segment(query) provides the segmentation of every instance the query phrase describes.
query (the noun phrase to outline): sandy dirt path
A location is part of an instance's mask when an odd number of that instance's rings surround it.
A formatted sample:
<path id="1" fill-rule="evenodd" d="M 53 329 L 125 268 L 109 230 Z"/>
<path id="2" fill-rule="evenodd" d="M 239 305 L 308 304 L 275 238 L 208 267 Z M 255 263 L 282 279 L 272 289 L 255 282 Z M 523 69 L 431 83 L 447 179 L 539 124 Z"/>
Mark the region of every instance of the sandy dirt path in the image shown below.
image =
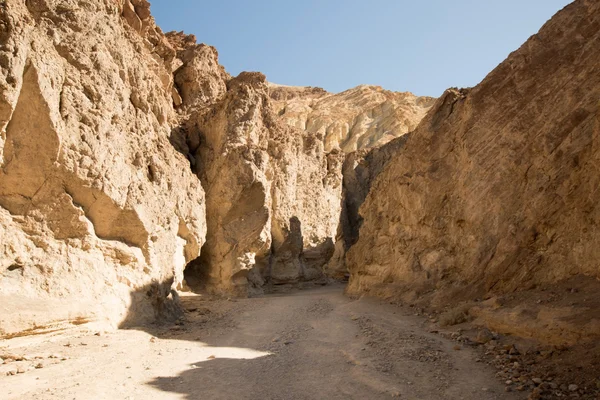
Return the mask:
<path id="1" fill-rule="evenodd" d="M 362 399 L 524 399 L 524 394 L 508 393 L 494 377 L 494 369 L 476 361 L 479 355 L 471 348 L 457 348 L 457 343 L 428 332 L 421 318 L 406 315 L 398 308 L 373 299 L 351 300 L 343 295 L 341 285 L 235 301 L 207 301 L 198 296 L 182 297 L 187 317 L 176 325 L 145 327 L 95 335 L 92 331 L 14 340 L 0 344 L 0 352 L 27 359 L 0 364 L 0 399 L 7 399 Z"/>

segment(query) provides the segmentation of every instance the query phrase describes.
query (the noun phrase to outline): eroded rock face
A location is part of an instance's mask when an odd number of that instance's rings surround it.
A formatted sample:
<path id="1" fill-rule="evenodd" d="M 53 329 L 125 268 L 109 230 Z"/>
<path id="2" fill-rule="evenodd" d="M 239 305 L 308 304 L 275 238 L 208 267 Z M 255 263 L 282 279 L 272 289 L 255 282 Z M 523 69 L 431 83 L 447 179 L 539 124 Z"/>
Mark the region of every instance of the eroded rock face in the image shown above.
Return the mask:
<path id="1" fill-rule="evenodd" d="M 338 94 L 331 94 L 320 88 L 304 87 L 293 87 L 273 84 L 269 84 L 271 97 L 274 101 L 275 112 L 291 126 L 323 136 L 325 144 L 325 150 L 340 149 L 347 153 L 358 150 L 378 147 L 415 129 L 432 105 L 435 99 L 428 97 L 420 97 L 408 92 L 394 92 L 385 90 L 378 86 L 362 85 Z"/>
<path id="2" fill-rule="evenodd" d="M 198 257 L 206 232 L 203 189 L 184 156 L 174 150 L 168 139 L 172 127 L 176 122 L 173 106 L 173 73 L 181 63 L 176 61 L 176 52 L 151 19 L 146 0 L 118 2 L 111 0 L 98 1 L 10 0 L 0 5 L 0 238 L 0 335 L 61 323 L 95 321 L 115 325 L 127 318 L 132 322 L 153 318 L 164 305 L 173 285 L 181 281 L 186 263 Z"/>
<path id="3" fill-rule="evenodd" d="M 358 242 L 350 249 L 347 259 L 351 274 L 349 292 L 389 296 L 404 293 L 422 294 L 437 289 L 434 302 L 478 297 L 490 293 L 501 293 L 559 281 L 578 274 L 600 278 L 598 263 L 600 256 L 600 191 L 600 111 L 598 101 L 600 97 L 600 46 L 600 4 L 596 1 L 576 1 L 564 9 L 472 90 L 449 90 L 438 101 L 404 146 L 391 160 L 376 180 L 360 212 L 364 219 Z"/>
<path id="4" fill-rule="evenodd" d="M 405 144 L 411 133 L 399 137 L 380 147 L 361 150 L 347 154 L 342 169 L 343 180 L 342 209 L 336 242 L 334 254 L 327 266 L 326 271 L 329 276 L 339 279 L 346 279 L 348 275 L 345 256 L 348 249 L 358 241 L 360 228 L 364 220 L 358 211 L 367 197 L 373 183 L 389 161 Z"/>
<path id="5" fill-rule="evenodd" d="M 323 266 L 331 255 L 340 212 L 342 155 L 338 152 L 325 153 L 323 142 L 318 136 L 291 128 L 282 123 L 273 112 L 264 75 L 257 73 L 243 73 L 227 83 L 227 93 L 221 101 L 198 115 L 195 128 L 198 135 L 195 157 L 198 162 L 198 173 L 207 192 L 207 208 L 208 234 L 201 258 L 195 267 L 213 289 L 243 294 L 260 290 L 265 283 L 287 283 L 318 278 L 323 274 Z"/>

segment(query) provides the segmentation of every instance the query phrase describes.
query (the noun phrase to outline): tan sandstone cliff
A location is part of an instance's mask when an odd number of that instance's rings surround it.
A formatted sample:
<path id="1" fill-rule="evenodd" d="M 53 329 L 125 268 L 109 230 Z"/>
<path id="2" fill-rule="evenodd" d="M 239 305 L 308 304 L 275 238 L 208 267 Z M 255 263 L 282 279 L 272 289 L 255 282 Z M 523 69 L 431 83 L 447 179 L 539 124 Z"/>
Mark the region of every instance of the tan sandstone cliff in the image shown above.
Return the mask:
<path id="1" fill-rule="evenodd" d="M 349 251 L 347 261 L 351 274 L 349 294 L 366 293 L 415 300 L 416 296 L 427 297 L 438 308 L 453 302 L 481 298 L 554 284 L 577 277 L 595 282 L 600 278 L 600 207 L 600 107 L 600 46 L 600 5 L 599 1 L 579 0 L 566 7 L 473 89 L 448 91 L 440 98 L 403 147 L 393 156 L 375 182 L 360 212 L 364 220 L 358 241 Z M 599 334 L 600 319 L 593 307 L 552 309 L 539 302 L 526 311 L 518 305 L 494 326 L 497 330 L 540 337 L 550 342 L 575 342 Z M 578 330 L 561 329 L 570 323 L 578 324 Z M 586 295 L 589 302 L 598 294 L 593 290 Z"/>
<path id="2" fill-rule="evenodd" d="M 435 99 L 428 97 L 420 97 L 408 92 L 394 92 L 385 90 L 378 86 L 364 85 L 336 94 L 331 94 L 320 88 L 283 86 L 270 83 L 270 92 L 276 111 L 289 125 L 322 136 L 325 141 L 325 150 L 340 149 L 347 153 L 358 150 L 378 147 L 415 129 L 418 124 L 432 106 Z"/>
<path id="3" fill-rule="evenodd" d="M 173 105 L 173 72 L 178 66 L 175 53 L 149 15 L 147 2 L 31 0 L 26 2 L 10 0 L 0 4 L 0 271 L 0 334 L 10 334 L 28 329 L 39 330 L 62 323 L 96 321 L 114 325 L 129 317 L 136 320 L 153 318 L 168 296 L 173 282 L 182 280 L 184 266 L 198 255 L 206 234 L 203 188 L 189 168 L 188 161 L 174 150 L 168 139 L 175 116 Z"/>
<path id="4" fill-rule="evenodd" d="M 174 32 L 163 34 L 153 21 L 147 0 L 11 0 L 0 3 L 0 312 L 0 336 L 23 335 L 94 321 L 106 326 L 146 321 L 174 310 L 174 290 L 185 286 L 184 276 L 203 280 L 202 284 L 213 291 L 242 294 L 260 291 L 265 283 L 286 283 L 320 278 L 332 251 L 341 205 L 341 155 L 338 151 L 326 152 L 322 137 L 285 126 L 274 114 L 264 75 L 245 73 L 234 79 L 219 65 L 217 51 L 213 47 L 196 43 L 196 37 Z"/>
<path id="5" fill-rule="evenodd" d="M 261 291 L 265 283 L 289 283 L 320 278 L 323 274 L 323 267 L 330 258 L 340 213 L 342 153 L 338 152 L 325 153 L 323 141 L 315 135 L 286 126 L 274 114 L 268 94 L 266 78 L 261 73 L 243 73 L 227 83 L 227 92 L 223 99 L 213 106 L 201 112 L 188 130 L 189 141 L 198 164 L 197 171 L 207 192 L 207 205 L 208 237 L 200 258 L 194 266 L 200 280 L 214 290 L 244 294 Z"/>

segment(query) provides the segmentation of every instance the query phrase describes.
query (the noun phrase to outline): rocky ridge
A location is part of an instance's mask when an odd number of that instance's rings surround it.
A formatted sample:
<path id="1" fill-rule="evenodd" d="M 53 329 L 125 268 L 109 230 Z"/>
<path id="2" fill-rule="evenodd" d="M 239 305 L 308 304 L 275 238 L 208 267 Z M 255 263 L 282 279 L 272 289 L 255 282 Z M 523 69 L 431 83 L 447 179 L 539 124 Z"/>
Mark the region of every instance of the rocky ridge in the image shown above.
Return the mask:
<path id="1" fill-rule="evenodd" d="M 291 126 L 317 134 L 324 138 L 326 152 L 336 148 L 348 153 L 364 149 L 376 148 L 415 129 L 418 124 L 434 103 L 434 98 L 423 96 L 416 96 L 409 92 L 393 92 L 374 85 L 362 85 L 337 94 L 331 94 L 320 88 L 287 86 L 270 83 L 270 94 L 273 100 L 276 112 Z"/>

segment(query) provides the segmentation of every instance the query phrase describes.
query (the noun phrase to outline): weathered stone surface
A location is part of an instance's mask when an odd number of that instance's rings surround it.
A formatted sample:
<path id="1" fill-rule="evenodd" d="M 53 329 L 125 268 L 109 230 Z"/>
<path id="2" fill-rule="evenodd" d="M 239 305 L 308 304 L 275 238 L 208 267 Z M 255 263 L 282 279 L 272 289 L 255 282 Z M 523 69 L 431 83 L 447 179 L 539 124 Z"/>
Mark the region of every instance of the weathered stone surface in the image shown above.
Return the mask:
<path id="1" fill-rule="evenodd" d="M 348 276 L 345 255 L 348 249 L 357 242 L 359 235 L 359 230 L 363 220 L 359 212 L 360 207 L 365 200 L 375 179 L 383 170 L 388 161 L 403 147 L 410 135 L 406 134 L 380 147 L 361 150 L 347 154 L 342 169 L 343 180 L 342 209 L 338 231 L 336 238 L 335 252 L 327 266 L 326 271 L 328 275 L 342 280 Z"/>
<path id="2" fill-rule="evenodd" d="M 364 219 L 358 242 L 350 249 L 347 259 L 351 274 L 349 293 L 369 293 L 386 296 L 402 293 L 423 293 L 436 290 L 435 303 L 476 297 L 490 292 L 501 293 L 559 281 L 576 274 L 599 278 L 600 240 L 599 222 L 600 148 L 600 76 L 597 72 L 600 59 L 600 2 L 579 0 L 566 7 L 472 90 L 448 90 L 376 180 L 360 212 Z"/>
<path id="3" fill-rule="evenodd" d="M 207 212 L 208 234 L 201 258 L 194 267 L 198 276 L 202 277 L 214 290 L 244 294 L 262 289 L 265 282 L 286 283 L 317 278 L 322 275 L 323 266 L 331 255 L 340 212 L 341 184 L 341 156 L 339 152 L 325 153 L 323 143 L 316 135 L 296 130 L 283 124 L 273 112 L 264 75 L 257 73 L 243 73 L 227 83 L 227 93 L 217 104 L 199 113 L 195 127 L 189 129 L 197 131 L 198 139 L 188 139 L 188 144 L 197 143 L 197 148 L 192 150 L 198 163 L 197 171 L 207 192 Z"/>
<path id="4" fill-rule="evenodd" d="M 317 134 L 324 139 L 326 151 L 340 149 L 347 153 L 362 149 L 378 147 L 415 129 L 432 105 L 435 99 L 428 97 L 419 97 L 407 92 L 394 92 L 385 90 L 378 86 L 362 85 L 338 94 L 331 94 L 320 88 L 283 86 L 270 83 L 270 96 L 274 101 L 275 111 L 291 126 Z"/>
<path id="5" fill-rule="evenodd" d="M 6 1 L 0 6 L 0 229 L 0 336 L 62 323 L 94 321 L 116 325 L 127 316 L 131 322 L 153 317 L 171 291 L 171 284 L 182 280 L 185 264 L 197 257 L 205 237 L 204 193 L 187 160 L 173 149 L 168 139 L 172 126 L 176 124 L 172 96 L 175 53 L 150 16 L 147 1 L 46 1 Z"/>
<path id="6" fill-rule="evenodd" d="M 196 44 L 196 36 L 180 33 L 170 32 L 165 35 L 171 44 L 177 51 L 177 60 L 182 64 L 174 71 L 175 83 L 177 92 L 181 97 L 181 101 L 174 100 L 176 106 L 182 104 L 189 112 L 212 104 L 225 95 L 226 83 L 231 77 L 218 62 L 218 52 L 214 47 L 203 44 Z"/>

